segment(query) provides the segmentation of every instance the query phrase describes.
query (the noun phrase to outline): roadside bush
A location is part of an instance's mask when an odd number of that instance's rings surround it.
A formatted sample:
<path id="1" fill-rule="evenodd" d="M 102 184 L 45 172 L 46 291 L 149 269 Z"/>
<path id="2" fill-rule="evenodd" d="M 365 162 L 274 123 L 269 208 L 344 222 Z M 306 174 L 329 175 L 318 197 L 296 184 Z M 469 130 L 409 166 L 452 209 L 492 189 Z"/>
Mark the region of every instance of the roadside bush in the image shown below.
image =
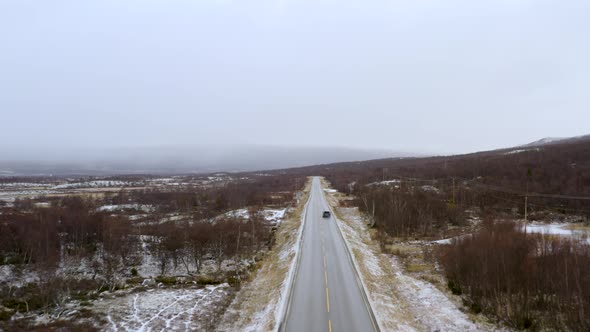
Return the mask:
<path id="1" fill-rule="evenodd" d="M 470 237 L 464 237 L 447 246 L 442 247 L 440 257 L 448 282 L 449 289 L 456 295 L 464 294 L 467 305 L 473 313 L 485 312 L 496 316 L 515 328 L 525 329 L 538 327 L 551 330 L 590 331 L 590 316 L 585 312 L 590 306 L 590 247 L 587 243 L 566 238 L 523 233 L 510 222 L 493 222 L 488 220 L 479 232 Z"/>
<path id="2" fill-rule="evenodd" d="M 449 280 L 448 283 L 448 287 L 454 295 L 461 295 L 462 293 L 462 291 L 460 285 L 459 285 L 452 280 Z"/>
<path id="3" fill-rule="evenodd" d="M 213 278 L 205 277 L 206 276 L 202 276 L 197 279 L 197 284 L 202 285 L 216 285 L 221 283 L 221 281 L 217 279 Z"/>
<path id="4" fill-rule="evenodd" d="M 174 277 L 159 276 L 155 278 L 155 280 L 157 283 L 161 283 L 165 285 L 174 285 L 177 283 L 177 279 L 178 278 Z"/>
<path id="5" fill-rule="evenodd" d="M 10 319 L 14 313 L 14 311 L 10 310 L 0 310 L 0 321 L 6 321 Z"/>

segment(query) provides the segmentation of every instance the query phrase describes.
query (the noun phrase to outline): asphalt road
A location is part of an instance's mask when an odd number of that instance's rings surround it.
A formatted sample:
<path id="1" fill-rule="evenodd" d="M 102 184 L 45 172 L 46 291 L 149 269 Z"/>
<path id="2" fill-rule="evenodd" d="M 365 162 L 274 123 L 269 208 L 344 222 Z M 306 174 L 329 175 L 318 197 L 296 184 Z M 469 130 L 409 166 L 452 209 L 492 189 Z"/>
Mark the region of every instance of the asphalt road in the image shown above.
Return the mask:
<path id="1" fill-rule="evenodd" d="M 363 294 L 361 285 L 347 251 L 346 245 L 333 216 L 329 218 L 322 218 L 323 211 L 330 210 L 320 183 L 319 178 L 314 178 L 310 197 L 305 218 L 299 264 L 296 274 L 283 328 L 286 331 L 329 331 L 340 332 L 349 331 L 354 332 L 377 331 L 368 305 Z"/>

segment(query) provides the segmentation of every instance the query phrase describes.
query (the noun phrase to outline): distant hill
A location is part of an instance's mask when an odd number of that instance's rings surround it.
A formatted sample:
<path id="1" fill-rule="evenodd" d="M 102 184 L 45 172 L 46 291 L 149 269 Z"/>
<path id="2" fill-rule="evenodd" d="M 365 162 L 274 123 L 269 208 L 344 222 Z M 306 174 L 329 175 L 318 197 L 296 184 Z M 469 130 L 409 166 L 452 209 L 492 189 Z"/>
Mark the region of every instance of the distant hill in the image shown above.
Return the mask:
<path id="1" fill-rule="evenodd" d="M 53 152 L 41 151 L 18 151 L 11 153 L 0 153 L 0 176 L 17 176 L 48 175 L 61 176 L 84 175 L 201 173 L 224 171 L 237 172 L 298 167 L 319 164 L 393 157 L 408 156 L 412 154 L 382 150 L 369 150 L 335 147 L 288 147 L 241 145 L 240 146 L 182 147 L 129 148 L 123 149 L 90 149 Z"/>
<path id="2" fill-rule="evenodd" d="M 475 180 L 481 185 L 502 187 L 502 190 L 523 193 L 528 187 L 531 192 L 590 197 L 590 135 L 556 140 L 544 140 L 544 144 L 539 143 L 532 145 L 459 155 L 415 158 L 390 158 L 365 161 L 328 164 L 280 171 L 310 175 L 320 175 L 328 177 L 338 190 L 345 190 L 350 183 L 369 183 L 382 181 L 387 179 L 406 178 L 429 181 L 443 180 L 448 182 L 453 179 L 469 182 Z M 575 203 L 588 204 L 587 200 Z"/>
<path id="3" fill-rule="evenodd" d="M 581 141 L 590 140 L 590 135 L 582 135 L 584 136 L 566 137 L 548 137 L 520 146 L 521 147 L 536 147 L 554 144 L 567 143 L 571 143 Z"/>

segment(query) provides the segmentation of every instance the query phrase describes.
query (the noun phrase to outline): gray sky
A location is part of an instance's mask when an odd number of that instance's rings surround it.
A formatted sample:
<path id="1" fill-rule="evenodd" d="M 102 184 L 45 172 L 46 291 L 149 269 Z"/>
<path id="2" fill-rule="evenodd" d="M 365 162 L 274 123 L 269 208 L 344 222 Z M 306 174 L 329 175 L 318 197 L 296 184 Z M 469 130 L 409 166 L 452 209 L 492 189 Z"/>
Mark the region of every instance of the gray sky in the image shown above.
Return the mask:
<path id="1" fill-rule="evenodd" d="M 540 1 L 499 0 L 489 1 L 353 0 L 241 0 L 82 0 L 0 0 L 0 148 L 108 147 L 227 144 L 253 144 L 331 146 L 386 149 L 421 152 L 463 152 L 515 145 L 547 136 L 572 136 L 590 133 L 590 1 Z"/>

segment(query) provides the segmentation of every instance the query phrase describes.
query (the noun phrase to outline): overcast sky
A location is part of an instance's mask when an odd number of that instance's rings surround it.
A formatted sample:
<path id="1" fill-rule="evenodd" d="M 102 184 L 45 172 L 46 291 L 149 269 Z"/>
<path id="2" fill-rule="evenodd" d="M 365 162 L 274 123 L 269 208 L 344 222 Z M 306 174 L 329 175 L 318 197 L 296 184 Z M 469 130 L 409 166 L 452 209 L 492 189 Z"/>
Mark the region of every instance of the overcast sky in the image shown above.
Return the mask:
<path id="1" fill-rule="evenodd" d="M 351 0 L 236 0 L 68 0 L 0 0 L 0 148 L 113 147 L 225 144 L 256 144 L 360 147 L 421 152 L 464 152 L 516 145 L 547 136 L 569 136 L 590 134 L 590 1 L 543 1 L 495 0 L 491 1 Z"/>

